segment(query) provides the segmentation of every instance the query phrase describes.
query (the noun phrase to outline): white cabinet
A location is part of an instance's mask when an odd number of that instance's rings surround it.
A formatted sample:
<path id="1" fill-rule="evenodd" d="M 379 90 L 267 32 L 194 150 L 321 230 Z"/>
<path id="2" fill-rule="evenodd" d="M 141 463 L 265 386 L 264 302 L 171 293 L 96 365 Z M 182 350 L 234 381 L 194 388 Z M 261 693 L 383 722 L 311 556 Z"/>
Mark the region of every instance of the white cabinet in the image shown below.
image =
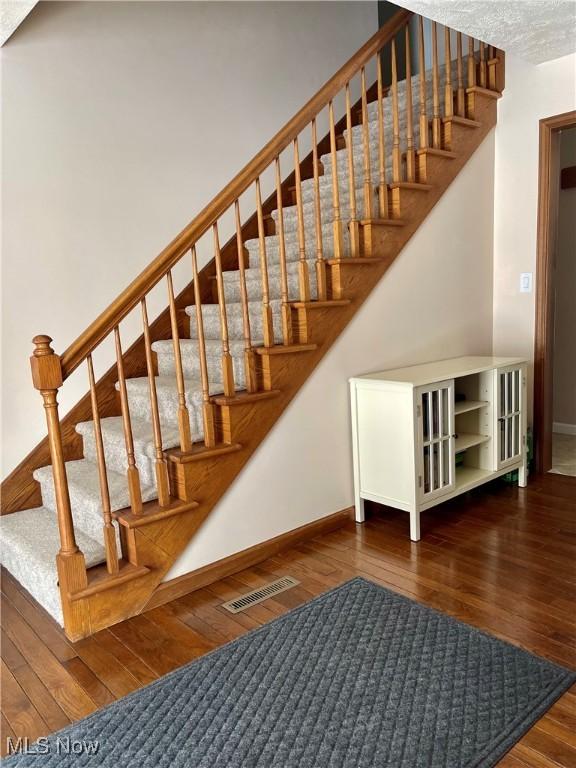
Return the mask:
<path id="1" fill-rule="evenodd" d="M 410 536 L 415 541 L 420 539 L 420 512 L 514 469 L 519 469 L 519 485 L 526 485 L 526 364 L 520 359 L 489 357 L 463 357 L 356 377 L 350 380 L 351 394 L 356 521 L 364 521 L 364 500 L 370 500 L 401 509 L 410 514 Z"/>

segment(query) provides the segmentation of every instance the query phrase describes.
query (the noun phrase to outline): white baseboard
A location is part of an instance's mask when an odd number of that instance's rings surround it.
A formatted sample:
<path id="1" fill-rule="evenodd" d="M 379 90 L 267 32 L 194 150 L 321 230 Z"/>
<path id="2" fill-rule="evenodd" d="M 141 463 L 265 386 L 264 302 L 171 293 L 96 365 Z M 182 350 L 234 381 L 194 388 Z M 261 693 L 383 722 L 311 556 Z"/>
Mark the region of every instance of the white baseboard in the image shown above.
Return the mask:
<path id="1" fill-rule="evenodd" d="M 572 424 L 553 422 L 553 432 L 555 433 L 571 435 L 576 435 L 576 424 Z"/>

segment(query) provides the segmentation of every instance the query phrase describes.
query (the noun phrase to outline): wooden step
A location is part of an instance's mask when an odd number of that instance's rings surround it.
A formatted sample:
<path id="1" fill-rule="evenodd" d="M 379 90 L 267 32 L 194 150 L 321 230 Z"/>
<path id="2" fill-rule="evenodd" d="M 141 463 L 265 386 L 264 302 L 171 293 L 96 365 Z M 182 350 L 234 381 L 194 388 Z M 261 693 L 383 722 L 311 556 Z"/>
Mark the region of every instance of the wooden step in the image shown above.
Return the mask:
<path id="1" fill-rule="evenodd" d="M 451 116 L 442 118 L 441 120 L 443 124 L 448 125 L 448 124 L 457 125 L 464 127 L 473 128 L 478 128 L 482 125 L 479 121 L 469 118 L 456 115 Z"/>
<path id="2" fill-rule="evenodd" d="M 435 188 L 431 184 L 415 182 L 408 182 L 403 181 L 399 182 L 393 182 L 388 184 L 389 189 L 394 190 L 405 190 L 419 192 L 428 192 Z"/>
<path id="3" fill-rule="evenodd" d="M 286 355 L 295 354 L 313 351 L 317 348 L 317 344 L 297 344 L 283 345 L 280 344 L 269 347 L 256 347 L 253 351 L 260 356 L 269 355 Z"/>
<path id="4" fill-rule="evenodd" d="M 424 156 L 445 158 L 448 159 L 454 159 L 457 157 L 457 153 L 444 149 L 442 149 L 429 147 L 427 148 L 419 149 L 416 153 L 418 157 Z"/>
<path id="5" fill-rule="evenodd" d="M 171 498 L 169 504 L 161 507 L 157 501 L 144 503 L 142 512 L 138 514 L 133 513 L 130 509 L 120 511 L 113 513 L 114 518 L 123 526 L 131 529 L 138 528 L 188 512 L 198 507 L 198 503 L 193 501 L 183 504 L 181 500 L 176 498 Z"/>
<path id="6" fill-rule="evenodd" d="M 385 261 L 389 261 L 389 258 L 385 256 L 380 256 L 372 257 L 361 256 L 353 258 L 335 259 L 330 259 L 325 262 L 331 267 L 340 267 L 344 268 L 349 267 L 368 267 L 380 264 Z"/>
<path id="7" fill-rule="evenodd" d="M 211 447 L 207 447 L 202 443 L 193 445 L 190 451 L 182 451 L 178 449 L 172 449 L 165 452 L 166 460 L 176 463 L 187 464 L 202 461 L 234 452 L 238 451 L 242 449 L 242 443 L 222 443 Z"/>
<path id="8" fill-rule="evenodd" d="M 493 99 L 497 99 L 501 98 L 502 94 L 501 92 L 493 90 L 476 85 L 466 89 L 466 94 L 477 94 L 489 98 Z"/>
<path id="9" fill-rule="evenodd" d="M 88 586 L 69 595 L 70 600 L 76 601 L 113 589 L 127 582 L 135 580 L 147 575 L 150 573 L 150 568 L 143 566 L 136 566 L 124 560 L 119 560 L 119 572 L 114 574 L 109 574 L 104 563 L 88 570 L 87 574 L 88 578 Z"/>
<path id="10" fill-rule="evenodd" d="M 336 308 L 348 305 L 350 303 L 350 299 L 332 299 L 330 300 L 325 300 L 301 302 L 301 301 L 292 302 L 291 305 L 294 309 L 301 310 L 316 310 Z"/>
<path id="11" fill-rule="evenodd" d="M 238 392 L 233 396 L 217 395 L 212 397 L 211 401 L 217 405 L 229 407 L 240 407 L 249 404 L 271 399 L 276 397 L 280 394 L 280 390 L 264 390 L 252 393 L 246 392 Z"/>

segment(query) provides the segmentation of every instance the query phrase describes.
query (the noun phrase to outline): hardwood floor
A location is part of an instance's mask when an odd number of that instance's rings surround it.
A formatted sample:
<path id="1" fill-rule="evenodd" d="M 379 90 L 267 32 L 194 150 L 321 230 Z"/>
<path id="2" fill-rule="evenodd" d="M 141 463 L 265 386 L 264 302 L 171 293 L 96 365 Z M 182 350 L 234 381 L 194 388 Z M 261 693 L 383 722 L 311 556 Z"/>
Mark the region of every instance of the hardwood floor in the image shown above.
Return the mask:
<path id="1" fill-rule="evenodd" d="M 1 653 L 1 723 L 3 755 L 8 736 L 35 738 L 61 728 L 162 675 L 358 574 L 449 614 L 558 663 L 576 668 L 576 479 L 552 474 L 532 478 L 525 490 L 498 481 L 422 515 L 423 540 L 416 544 L 408 540 L 408 514 L 373 507 L 364 526 L 347 523 L 343 528 L 291 548 L 251 568 L 73 644 L 68 641 L 59 627 L 5 571 L 2 580 Z M 499 764 L 505 768 L 576 767 L 576 685 L 559 700 Z M 224 611 L 219 604 L 284 573 L 294 575 L 302 584 L 235 616 Z"/>

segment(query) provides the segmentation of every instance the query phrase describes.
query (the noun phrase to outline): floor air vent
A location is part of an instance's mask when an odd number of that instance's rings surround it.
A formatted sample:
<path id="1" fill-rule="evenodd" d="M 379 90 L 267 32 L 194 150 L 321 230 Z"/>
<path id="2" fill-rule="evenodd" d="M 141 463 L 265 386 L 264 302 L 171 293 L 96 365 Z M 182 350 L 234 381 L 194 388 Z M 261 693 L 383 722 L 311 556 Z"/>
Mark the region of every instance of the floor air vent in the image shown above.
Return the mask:
<path id="1" fill-rule="evenodd" d="M 221 606 L 231 613 L 237 613 L 242 611 L 273 596 L 289 589 L 301 583 L 290 576 L 284 576 L 273 582 L 264 585 L 258 589 L 247 593 L 234 600 L 225 603 Z"/>

